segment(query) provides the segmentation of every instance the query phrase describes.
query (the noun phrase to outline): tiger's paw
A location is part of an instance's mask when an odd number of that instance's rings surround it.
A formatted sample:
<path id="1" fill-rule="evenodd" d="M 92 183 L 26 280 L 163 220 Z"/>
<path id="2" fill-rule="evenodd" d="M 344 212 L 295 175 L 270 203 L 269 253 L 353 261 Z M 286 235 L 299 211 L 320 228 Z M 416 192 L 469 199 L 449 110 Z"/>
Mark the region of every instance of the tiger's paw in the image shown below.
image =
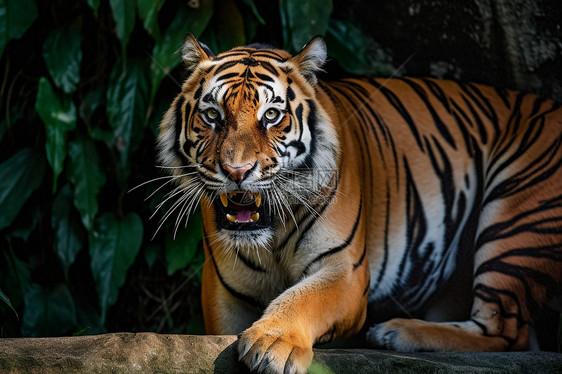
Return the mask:
<path id="1" fill-rule="evenodd" d="M 313 358 L 312 344 L 308 344 L 306 337 L 296 333 L 288 333 L 283 331 L 278 324 L 272 323 L 266 320 L 260 320 L 255 323 L 250 328 L 243 332 L 239 340 L 238 345 L 239 361 L 242 361 L 252 372 L 277 374 L 281 373 L 286 374 L 305 374 Z"/>
<path id="2" fill-rule="evenodd" d="M 420 351 L 435 350 L 428 347 L 422 340 L 424 336 L 423 331 L 423 321 L 396 318 L 384 323 L 376 324 L 367 331 L 366 337 L 368 344 L 376 348 L 381 348 L 405 352 L 413 352 Z"/>
<path id="3" fill-rule="evenodd" d="M 520 347 L 524 349 L 528 334 L 520 334 L 519 340 L 506 338 L 498 335 L 492 336 L 483 336 L 481 327 L 470 320 L 462 322 L 431 322 L 414 319 L 393 319 L 384 323 L 375 325 L 369 329 L 366 336 L 367 342 L 374 347 L 390 349 L 404 352 L 427 351 L 504 351 L 510 349 L 509 342 L 515 341 L 514 347 Z"/>

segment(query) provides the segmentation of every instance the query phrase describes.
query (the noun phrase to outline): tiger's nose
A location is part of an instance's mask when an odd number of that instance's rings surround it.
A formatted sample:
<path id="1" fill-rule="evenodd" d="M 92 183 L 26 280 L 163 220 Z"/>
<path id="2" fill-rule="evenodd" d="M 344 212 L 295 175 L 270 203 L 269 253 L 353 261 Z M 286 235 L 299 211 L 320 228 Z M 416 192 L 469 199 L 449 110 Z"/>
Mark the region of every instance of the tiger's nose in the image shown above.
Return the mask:
<path id="1" fill-rule="evenodd" d="M 247 163 L 243 165 L 236 164 L 232 165 L 233 164 L 223 164 L 223 168 L 227 173 L 229 178 L 236 182 L 240 182 L 244 180 L 252 169 L 254 168 L 255 164 L 253 163 Z"/>

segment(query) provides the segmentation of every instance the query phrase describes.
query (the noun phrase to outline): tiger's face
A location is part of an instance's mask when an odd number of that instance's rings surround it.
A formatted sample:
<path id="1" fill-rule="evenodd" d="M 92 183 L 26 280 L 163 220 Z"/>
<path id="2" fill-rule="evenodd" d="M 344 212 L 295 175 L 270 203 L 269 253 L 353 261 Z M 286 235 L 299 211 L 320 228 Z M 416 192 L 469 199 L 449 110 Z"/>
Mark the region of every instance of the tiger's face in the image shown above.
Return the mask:
<path id="1" fill-rule="evenodd" d="M 190 74 L 177 97 L 161 123 L 159 140 L 160 160 L 164 166 L 171 167 L 178 185 L 177 196 L 181 214 L 189 214 L 201 199 L 212 207 L 219 239 L 237 245 L 267 245 L 274 235 L 274 230 L 292 215 L 295 206 L 308 204 L 311 197 L 321 194 L 331 181 L 336 165 L 338 142 L 331 120 L 315 95 L 316 73 L 324 62 L 326 55 L 325 45 L 321 39 L 313 40 L 298 54 L 293 57 L 281 50 L 239 47 L 215 57 L 191 36 L 187 36 L 182 49 L 182 56 Z"/>

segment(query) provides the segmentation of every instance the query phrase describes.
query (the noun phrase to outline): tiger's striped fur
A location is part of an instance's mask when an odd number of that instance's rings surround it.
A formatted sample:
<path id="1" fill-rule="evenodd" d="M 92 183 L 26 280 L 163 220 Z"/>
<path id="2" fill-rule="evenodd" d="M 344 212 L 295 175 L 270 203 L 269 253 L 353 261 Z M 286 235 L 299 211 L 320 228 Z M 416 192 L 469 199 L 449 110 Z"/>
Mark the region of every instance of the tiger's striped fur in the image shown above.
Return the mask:
<path id="1" fill-rule="evenodd" d="M 238 347 L 241 360 L 254 371 L 304 373 L 311 360 L 313 344 L 355 334 L 369 320 L 368 343 L 402 351 L 437 350 L 515 350 L 528 348 L 528 329 L 543 306 L 561 296 L 562 271 L 562 109 L 557 103 L 531 95 L 474 84 L 428 79 L 349 79 L 328 83 L 317 81 L 316 75 L 327 56 L 324 42 L 316 37 L 295 57 L 281 50 L 242 47 L 214 56 L 189 35 L 181 51 L 190 74 L 162 122 L 159 140 L 160 160 L 176 176 L 179 216 L 187 215 L 200 200 L 203 215 L 205 255 L 202 302 L 208 334 L 241 334 Z"/>

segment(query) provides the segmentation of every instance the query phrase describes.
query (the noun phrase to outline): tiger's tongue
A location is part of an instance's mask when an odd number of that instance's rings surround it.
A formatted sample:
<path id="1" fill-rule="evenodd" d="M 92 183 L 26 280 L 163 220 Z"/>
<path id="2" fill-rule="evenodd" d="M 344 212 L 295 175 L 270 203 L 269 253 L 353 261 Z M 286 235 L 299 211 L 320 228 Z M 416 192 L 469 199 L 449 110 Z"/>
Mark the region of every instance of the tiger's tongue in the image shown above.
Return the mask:
<path id="1" fill-rule="evenodd" d="M 250 218 L 252 214 L 252 212 L 248 210 L 239 210 L 238 212 L 237 210 L 236 220 L 239 222 L 245 222 L 250 221 Z"/>

